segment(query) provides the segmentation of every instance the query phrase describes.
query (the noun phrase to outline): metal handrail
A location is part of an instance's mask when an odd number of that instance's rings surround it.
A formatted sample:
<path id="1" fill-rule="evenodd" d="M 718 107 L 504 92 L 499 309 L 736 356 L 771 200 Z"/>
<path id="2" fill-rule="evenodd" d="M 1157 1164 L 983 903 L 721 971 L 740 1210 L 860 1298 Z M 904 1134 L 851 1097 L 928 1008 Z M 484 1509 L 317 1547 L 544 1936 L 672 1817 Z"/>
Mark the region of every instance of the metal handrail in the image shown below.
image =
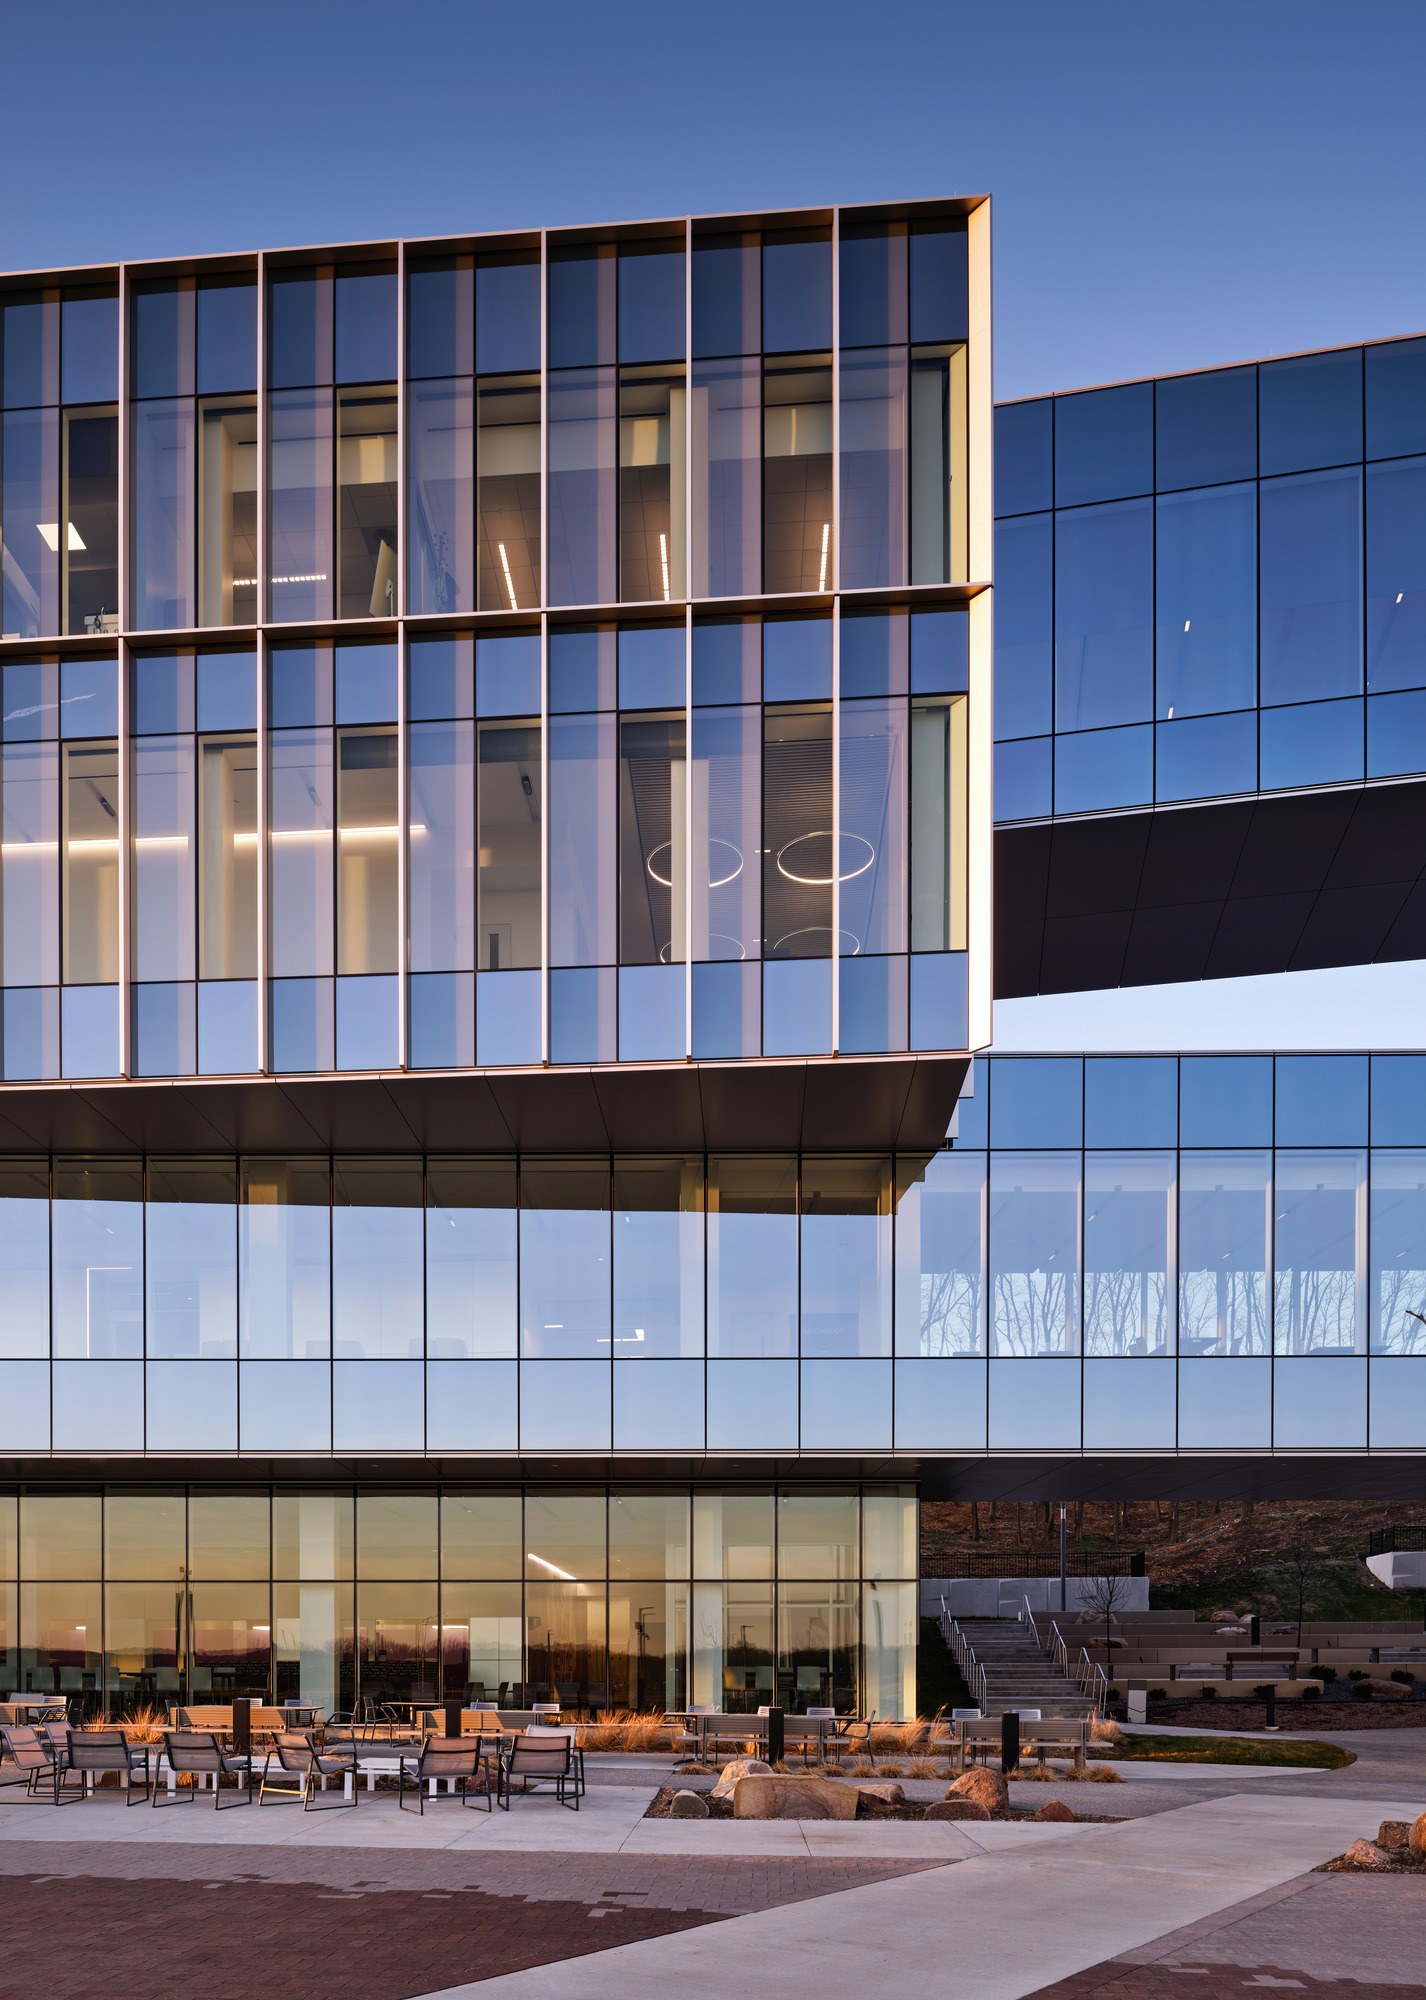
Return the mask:
<path id="1" fill-rule="evenodd" d="M 1028 1624 L 1036 1646 L 1044 1651 L 1038 1630 L 1030 1604 L 1028 1594 L 1024 1594 L 1022 1602 L 1021 1621 Z"/>
<path id="2" fill-rule="evenodd" d="M 983 1712 L 985 1707 L 986 1673 L 984 1666 L 976 1660 L 974 1650 L 959 1624 L 950 1613 L 943 1593 L 941 1603 L 940 1631 L 944 1642 L 952 1653 L 965 1680 Z"/>
<path id="3" fill-rule="evenodd" d="M 1051 1628 L 1052 1639 L 1049 1651 L 1066 1677 L 1070 1678 L 1068 1663 L 1068 1647 L 1057 1621 L 1052 1621 Z"/>

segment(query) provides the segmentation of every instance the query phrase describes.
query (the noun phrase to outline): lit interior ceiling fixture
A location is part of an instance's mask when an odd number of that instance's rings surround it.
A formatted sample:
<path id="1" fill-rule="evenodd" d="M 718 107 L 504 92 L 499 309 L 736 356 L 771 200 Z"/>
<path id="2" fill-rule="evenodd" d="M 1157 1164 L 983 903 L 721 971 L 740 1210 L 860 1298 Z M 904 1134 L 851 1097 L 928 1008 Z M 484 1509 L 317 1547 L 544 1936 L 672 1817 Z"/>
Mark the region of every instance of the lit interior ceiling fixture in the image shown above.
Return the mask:
<path id="1" fill-rule="evenodd" d="M 732 858 L 734 864 L 728 873 L 715 877 L 710 875 L 709 887 L 714 888 L 725 885 L 738 877 L 743 867 L 743 857 L 735 845 L 722 839 L 709 837 L 710 861 L 712 849 L 721 848 Z M 672 875 L 662 875 L 654 865 L 656 857 L 671 849 L 672 841 L 665 841 L 656 846 L 649 855 L 646 866 L 652 878 L 664 886 L 672 887 Z"/>
<path id="2" fill-rule="evenodd" d="M 833 837 L 830 830 L 815 830 L 795 837 L 778 850 L 776 860 L 778 871 L 789 881 L 812 886 L 826 886 L 832 882 L 830 844 Z M 860 835 L 844 831 L 841 835 L 841 882 L 852 880 L 868 870 L 875 862 L 875 851 L 871 842 Z M 799 849 L 806 850 L 795 856 L 797 867 L 788 866 L 785 858 Z M 809 843 L 827 842 L 825 858 Z M 798 872 L 825 866 L 826 873 Z M 865 859 L 858 858 L 864 850 Z"/>
<path id="3" fill-rule="evenodd" d="M 511 608 L 513 610 L 519 609 L 507 556 L 505 543 L 500 542 L 497 546 Z"/>
<path id="4" fill-rule="evenodd" d="M 58 524 L 37 523 L 35 528 L 51 553 L 58 553 L 59 541 L 59 531 Z M 72 521 L 67 526 L 67 549 L 72 552 L 86 550 L 86 545 Z"/>
<path id="5" fill-rule="evenodd" d="M 829 551 L 830 523 L 825 521 L 822 526 L 822 535 L 818 592 L 825 591 Z"/>

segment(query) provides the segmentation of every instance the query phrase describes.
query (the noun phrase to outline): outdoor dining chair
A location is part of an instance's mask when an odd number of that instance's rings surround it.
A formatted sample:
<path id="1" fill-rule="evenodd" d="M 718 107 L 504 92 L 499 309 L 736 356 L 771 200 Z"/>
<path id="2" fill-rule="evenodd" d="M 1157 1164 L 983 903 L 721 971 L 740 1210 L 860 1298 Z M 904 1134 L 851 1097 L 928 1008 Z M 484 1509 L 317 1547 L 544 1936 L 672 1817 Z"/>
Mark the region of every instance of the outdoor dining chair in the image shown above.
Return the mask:
<path id="1" fill-rule="evenodd" d="M 99 1774 L 110 1771 L 119 1772 L 127 1806 L 136 1803 L 134 1778 L 141 1778 L 141 1798 L 147 1798 L 150 1785 L 150 1751 L 147 1745 L 130 1743 L 122 1728 L 70 1732 L 65 1756 L 66 1771 L 84 1774 Z M 81 1788 L 96 1789 L 86 1775 L 81 1780 Z"/>
<path id="2" fill-rule="evenodd" d="M 53 1787 L 53 1802 L 56 1806 L 83 1798 L 83 1791 L 66 1793 L 61 1789 L 66 1766 L 62 1754 L 31 1725 L 5 1725 L 0 1727 L 0 1737 L 18 1769 L 26 1775 L 27 1796 L 40 1796 L 40 1784 Z"/>
<path id="3" fill-rule="evenodd" d="M 196 1800 L 199 1778 L 213 1775 L 215 1810 L 221 1810 L 222 1778 L 229 1774 L 239 1781 L 239 1789 L 244 1794 L 237 1803 L 252 1803 L 252 1760 L 250 1754 L 225 1751 L 216 1732 L 164 1729 L 162 1733 L 167 1763 L 175 1779 L 186 1774 L 196 1779 L 189 1796 Z M 156 1770 L 150 1803 L 155 1806 L 181 1802 L 181 1793 L 161 1802 Z"/>
<path id="4" fill-rule="evenodd" d="M 528 1792 L 532 1785 L 553 1784 L 558 1803 L 577 1811 L 585 1787 L 583 1753 L 576 1745 L 573 1730 L 531 1728 L 525 1730 L 501 1756 L 498 1793 L 503 1810 L 509 1811 L 513 1780 L 520 1779 L 522 1791 Z"/>
<path id="5" fill-rule="evenodd" d="M 324 1801 L 317 1810 L 356 1807 L 358 1795 L 355 1781 L 356 1755 L 317 1749 L 312 1733 L 281 1731 L 276 1734 L 266 1756 L 259 1786 L 259 1807 L 269 1796 L 280 1799 L 302 1799 L 304 1812 L 311 1809 L 318 1785 L 333 1776 L 343 1779 L 343 1790 L 335 1801 Z M 345 1796 L 347 1777 L 351 1776 L 350 1799 Z"/>
<path id="6" fill-rule="evenodd" d="M 404 1791 L 408 1775 L 414 1780 L 417 1812 L 423 1816 L 428 1787 L 433 1800 L 437 1796 L 432 1781 L 445 1780 L 453 1787 L 459 1787 L 462 1806 L 469 1806 L 479 1791 L 473 1791 L 474 1781 L 482 1776 L 486 1812 L 492 1811 L 492 1774 L 496 1790 L 499 1783 L 499 1753 L 480 1748 L 478 1741 L 473 1745 L 463 1739 L 433 1735 L 427 1738 L 418 1755 L 401 1757 L 398 1772 L 398 1807 L 403 1810 L 412 1810 L 404 1804 Z M 491 1769 L 492 1757 L 495 1763 L 494 1775 Z"/>

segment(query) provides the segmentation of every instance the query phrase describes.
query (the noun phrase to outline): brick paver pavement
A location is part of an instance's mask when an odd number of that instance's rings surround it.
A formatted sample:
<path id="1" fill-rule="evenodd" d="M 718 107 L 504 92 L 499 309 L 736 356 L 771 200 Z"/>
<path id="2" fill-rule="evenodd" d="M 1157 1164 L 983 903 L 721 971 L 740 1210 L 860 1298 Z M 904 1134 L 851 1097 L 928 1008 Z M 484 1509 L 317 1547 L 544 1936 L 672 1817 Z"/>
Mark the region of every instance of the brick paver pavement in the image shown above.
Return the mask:
<path id="1" fill-rule="evenodd" d="M 568 1958 L 858 1886 L 944 1862 L 512 1854 L 486 1856 L 341 1850 L 263 1853 L 195 1844 L 164 1851 L 84 1843 L 34 1845 L 6 1842 L 3 1919 L 0 1923 L 0 1997 L 17 2000 L 248 2000 L 257 1991 L 276 2000 L 393 2000 Z"/>
<path id="2" fill-rule="evenodd" d="M 1217 1914 L 1040 1990 L 1031 2000 L 1193 2000 L 1245 2000 L 1246 1994 L 1268 1990 L 1360 2000 L 1426 2000 L 1426 1878 L 1329 1875 L 1314 1872 L 1230 1907 Z"/>

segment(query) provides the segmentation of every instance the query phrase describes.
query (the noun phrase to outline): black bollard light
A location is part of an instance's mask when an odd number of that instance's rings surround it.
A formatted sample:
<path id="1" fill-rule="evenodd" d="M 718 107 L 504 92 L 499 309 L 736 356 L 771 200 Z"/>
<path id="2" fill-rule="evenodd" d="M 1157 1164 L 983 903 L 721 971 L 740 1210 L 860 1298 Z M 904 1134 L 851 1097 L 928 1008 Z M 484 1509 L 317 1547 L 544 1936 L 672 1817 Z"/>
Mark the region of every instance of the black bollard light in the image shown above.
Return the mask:
<path id="1" fill-rule="evenodd" d="M 1019 1714 L 1015 1711 L 1005 1711 L 1001 1719 L 1001 1765 L 1003 1775 L 1008 1779 L 1017 1774 L 1020 1760 L 1020 1747 Z"/>
<path id="2" fill-rule="evenodd" d="M 1268 1689 L 1265 1699 L 1266 1714 L 1265 1719 L 1265 1728 L 1269 1730 L 1276 1730 L 1278 1726 L 1276 1722 L 1276 1696 L 1275 1685 Z"/>
<path id="3" fill-rule="evenodd" d="M 460 1738 L 462 1731 L 462 1705 L 458 1699 L 447 1701 L 444 1705 L 444 1715 L 445 1735 L 450 1738 Z"/>
<path id="4" fill-rule="evenodd" d="M 779 1706 L 771 1706 L 767 1716 L 767 1760 L 770 1765 L 775 1765 L 784 1760 L 785 1750 L 784 1710 Z"/>
<path id="5" fill-rule="evenodd" d="M 234 1755 L 249 1755 L 252 1747 L 251 1726 L 251 1697 L 235 1696 L 232 1705 L 232 1739 Z"/>

